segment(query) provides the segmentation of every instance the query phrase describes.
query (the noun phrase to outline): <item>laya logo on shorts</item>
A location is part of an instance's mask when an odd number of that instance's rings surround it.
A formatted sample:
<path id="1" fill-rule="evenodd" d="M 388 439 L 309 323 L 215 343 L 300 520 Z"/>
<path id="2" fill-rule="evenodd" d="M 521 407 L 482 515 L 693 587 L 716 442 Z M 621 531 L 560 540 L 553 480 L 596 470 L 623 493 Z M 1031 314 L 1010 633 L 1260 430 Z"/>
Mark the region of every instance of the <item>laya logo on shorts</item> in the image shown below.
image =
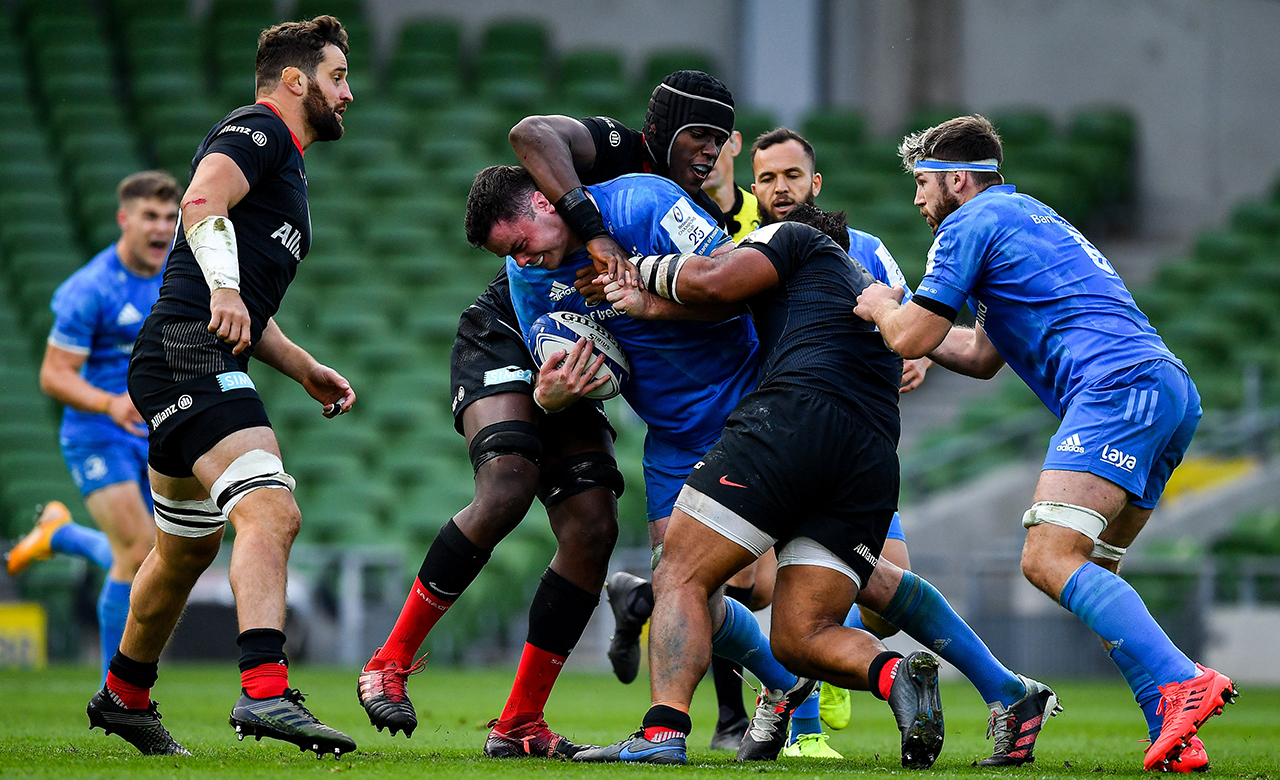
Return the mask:
<path id="1" fill-rule="evenodd" d="M 483 382 L 484 386 L 498 385 L 510 382 L 524 382 L 533 385 L 533 371 L 526 369 L 522 369 L 514 365 L 502 368 L 489 370 L 484 373 Z"/>
<path id="2" fill-rule="evenodd" d="M 1101 458 L 1105 462 L 1127 471 L 1132 471 L 1136 465 L 1136 457 L 1128 455 L 1117 449 L 1108 445 L 1104 445 Z"/>
<path id="3" fill-rule="evenodd" d="M 216 376 L 217 380 L 222 392 L 226 392 L 239 389 L 257 389 L 252 379 L 246 373 L 239 371 L 233 372 L 227 372 Z"/>
<path id="4" fill-rule="evenodd" d="M 1055 449 L 1060 452 L 1070 452 L 1084 454 L 1085 450 L 1077 433 L 1072 435 L 1061 442 Z"/>
<path id="5" fill-rule="evenodd" d="M 452 403 L 451 411 L 457 412 L 456 411 L 459 405 L 463 400 L 465 396 L 465 389 L 463 386 L 459 386 L 455 397 Z"/>

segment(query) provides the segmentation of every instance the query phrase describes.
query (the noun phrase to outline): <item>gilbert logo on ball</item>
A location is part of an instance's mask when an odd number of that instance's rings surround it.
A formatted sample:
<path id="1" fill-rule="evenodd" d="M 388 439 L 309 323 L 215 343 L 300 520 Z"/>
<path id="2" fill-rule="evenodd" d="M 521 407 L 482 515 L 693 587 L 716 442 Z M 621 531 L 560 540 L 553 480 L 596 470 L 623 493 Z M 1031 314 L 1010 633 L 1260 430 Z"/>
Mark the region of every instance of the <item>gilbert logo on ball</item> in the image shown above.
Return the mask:
<path id="1" fill-rule="evenodd" d="M 607 376 L 608 380 L 602 386 L 587 394 L 588 398 L 602 400 L 614 397 L 620 393 L 630 373 L 630 364 L 617 339 L 601 326 L 590 318 L 573 312 L 557 311 L 540 316 L 530 327 L 527 337 L 528 346 L 539 365 L 557 351 L 569 351 L 580 338 L 587 338 L 593 346 L 592 361 L 599 355 L 604 355 L 604 362 L 595 377 Z"/>

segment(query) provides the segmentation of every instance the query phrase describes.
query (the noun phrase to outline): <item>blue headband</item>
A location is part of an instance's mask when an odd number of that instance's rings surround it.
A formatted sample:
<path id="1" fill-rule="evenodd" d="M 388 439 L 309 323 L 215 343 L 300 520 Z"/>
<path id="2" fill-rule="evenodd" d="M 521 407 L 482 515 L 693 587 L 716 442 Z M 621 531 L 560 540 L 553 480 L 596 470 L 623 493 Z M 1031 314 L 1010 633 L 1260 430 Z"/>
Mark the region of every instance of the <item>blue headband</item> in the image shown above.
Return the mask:
<path id="1" fill-rule="evenodd" d="M 948 161 L 931 158 L 924 158 L 916 163 L 913 169 L 913 173 L 926 172 L 963 171 L 998 172 L 999 163 L 994 157 L 970 162 Z"/>

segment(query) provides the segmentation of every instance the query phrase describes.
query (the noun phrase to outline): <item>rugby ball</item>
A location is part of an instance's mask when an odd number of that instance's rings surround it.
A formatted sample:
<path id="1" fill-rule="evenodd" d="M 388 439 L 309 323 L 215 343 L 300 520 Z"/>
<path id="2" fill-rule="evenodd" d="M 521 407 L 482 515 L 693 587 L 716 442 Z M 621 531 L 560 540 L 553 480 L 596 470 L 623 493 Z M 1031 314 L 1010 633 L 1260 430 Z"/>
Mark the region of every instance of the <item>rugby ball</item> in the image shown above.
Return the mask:
<path id="1" fill-rule="evenodd" d="M 584 396 L 592 399 L 603 400 L 615 397 L 620 393 L 630 373 L 629 362 L 618 340 L 609 332 L 590 318 L 573 312 L 555 311 L 538 317 L 530 327 L 527 337 L 528 345 L 539 367 L 551 355 L 559 350 L 569 351 L 580 338 L 587 338 L 593 346 L 592 361 L 603 353 L 605 360 L 595 377 L 608 376 L 608 382 Z"/>

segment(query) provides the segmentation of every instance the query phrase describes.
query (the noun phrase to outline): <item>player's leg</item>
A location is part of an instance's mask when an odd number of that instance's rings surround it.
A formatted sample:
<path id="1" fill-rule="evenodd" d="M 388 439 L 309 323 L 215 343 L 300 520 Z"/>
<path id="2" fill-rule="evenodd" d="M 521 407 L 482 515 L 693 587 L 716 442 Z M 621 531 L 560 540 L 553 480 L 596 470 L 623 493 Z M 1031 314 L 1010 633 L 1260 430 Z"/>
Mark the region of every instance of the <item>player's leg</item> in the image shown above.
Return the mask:
<path id="1" fill-rule="evenodd" d="M 102 689 L 88 705 L 90 725 L 121 736 L 145 754 L 186 754 L 186 749 L 174 741 L 162 724 L 149 694 L 158 676 L 158 659 L 181 615 L 189 593 L 199 577 L 217 555 L 223 533 L 221 515 L 196 477 L 168 477 L 152 468 L 150 481 L 157 504 L 155 546 L 134 577 L 127 621 L 117 649 L 109 664 L 107 679 Z M 184 470 L 179 463 L 174 470 Z"/>
<path id="2" fill-rule="evenodd" d="M 589 400 L 557 415 L 544 417 L 542 424 L 547 451 L 539 492 L 557 541 L 557 552 L 541 579 L 530 608 L 527 635 L 513 687 L 500 718 L 494 722 L 483 751 L 489 757 L 572 757 L 579 747 L 550 729 L 543 718 L 544 707 L 558 676 L 596 608 L 617 534 L 617 498 L 622 494 L 623 480 L 613 455 L 612 436 L 601 410 Z"/>
<path id="3" fill-rule="evenodd" d="M 858 583 L 871 575 L 870 561 L 860 558 L 843 559 L 815 539 L 798 537 L 788 542 L 779 555 L 779 572 L 772 633 L 778 655 L 788 667 L 804 677 L 818 678 L 847 689 L 868 690 L 889 703 L 902 734 L 902 765 L 911 768 L 926 768 L 932 765 L 941 750 L 945 732 L 937 681 L 938 661 L 927 653 L 916 653 L 904 659 L 899 653 L 888 651 L 880 640 L 865 631 L 845 627 L 842 622 L 859 591 Z M 874 549 L 864 542 L 861 547 Z"/>
<path id="4" fill-rule="evenodd" d="M 115 483 L 95 491 L 86 497 L 86 506 L 95 522 L 105 533 L 112 547 L 113 563 L 107 573 L 97 605 L 104 683 L 108 665 L 119 644 L 128 614 L 132 583 L 138 570 L 155 543 L 155 524 L 141 491 L 150 489 L 148 484 L 144 489 L 137 481 Z"/>
<path id="5" fill-rule="evenodd" d="M 710 743 L 711 749 L 724 749 L 737 751 L 750 720 L 744 704 L 742 666 L 737 662 L 714 654 L 711 663 L 711 673 L 717 699 L 718 718 Z M 753 562 L 734 575 L 725 586 L 725 596 L 745 605 L 750 609 L 760 609 L 755 604 L 755 583 L 757 571 L 774 563 L 770 551 L 768 564 L 763 558 Z"/>
<path id="6" fill-rule="evenodd" d="M 358 687 L 359 698 L 375 727 L 412 734 L 418 722 L 405 688 L 408 676 L 421 670 L 424 660 L 415 664 L 413 660 L 429 632 L 478 576 L 495 546 L 523 520 L 536 495 L 542 451 L 541 433 L 535 421 L 536 410 L 528 392 L 503 392 L 479 398 L 460 410 L 460 423 L 474 470 L 475 494 L 471 503 L 446 522 L 430 546 L 390 635 L 362 670 Z"/>
<path id="7" fill-rule="evenodd" d="M 573 760 L 590 762 L 639 761 L 650 763 L 687 763 L 686 739 L 692 727 L 688 712 L 693 692 L 710 663 L 714 620 L 709 604 L 710 597 L 736 572 L 755 558 L 769 545 L 750 550 L 677 509 L 672 515 L 663 542 L 663 552 L 654 576 L 655 606 L 650 628 L 651 707 L 643 719 L 641 731 L 631 738 L 604 748 L 588 748 L 578 753 Z"/>

